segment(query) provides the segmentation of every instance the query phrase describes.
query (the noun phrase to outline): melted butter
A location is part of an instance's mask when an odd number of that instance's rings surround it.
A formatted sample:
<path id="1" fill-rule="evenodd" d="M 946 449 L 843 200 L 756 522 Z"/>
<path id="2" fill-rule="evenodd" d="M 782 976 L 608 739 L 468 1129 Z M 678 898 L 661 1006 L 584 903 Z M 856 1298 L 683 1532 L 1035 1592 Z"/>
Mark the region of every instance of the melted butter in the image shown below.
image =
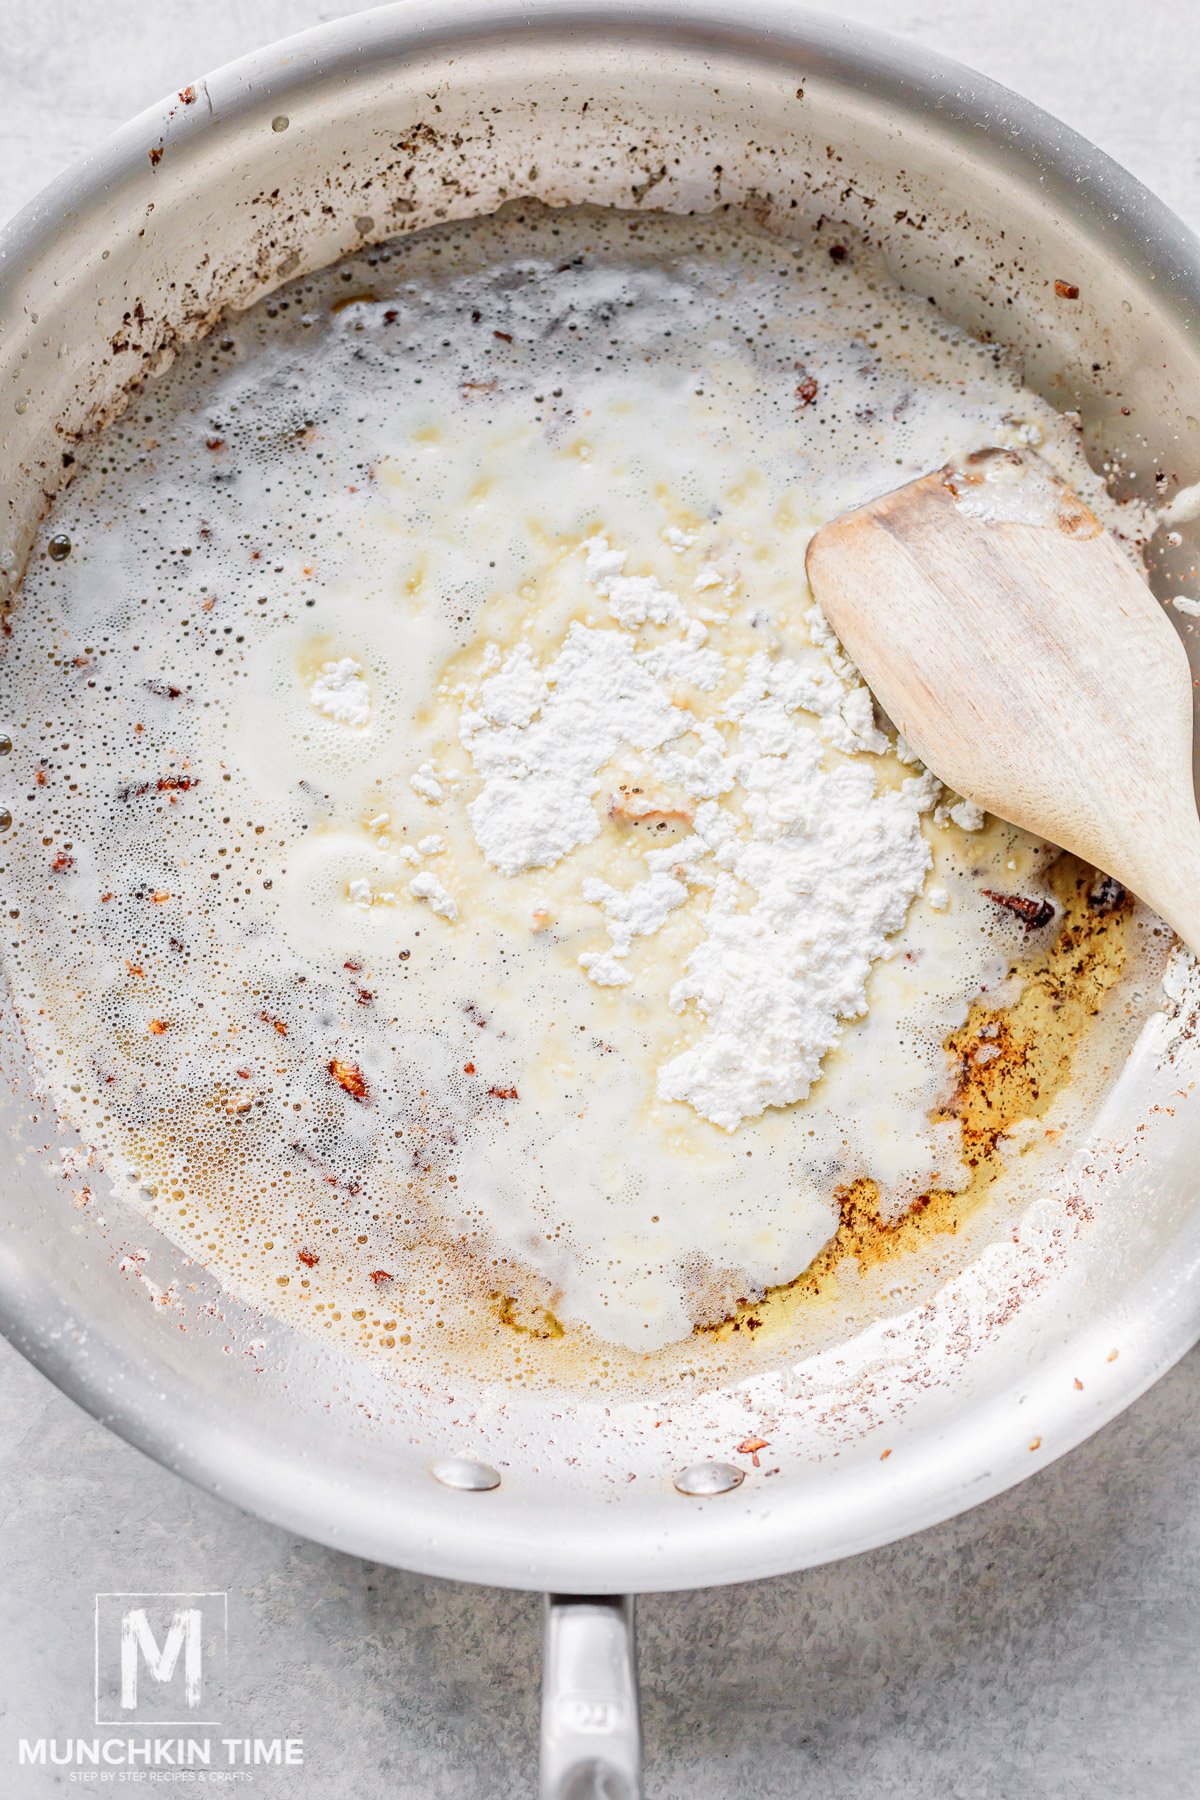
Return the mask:
<path id="1" fill-rule="evenodd" d="M 797 1335 L 798 1315 L 820 1304 L 835 1308 L 846 1296 L 848 1283 L 861 1282 L 926 1244 L 931 1235 L 956 1235 L 965 1228 L 1016 1155 L 1061 1140 L 1063 1127 L 1043 1122 L 1070 1079 L 1080 1038 L 1120 982 L 1132 949 L 1133 906 L 1127 895 L 1107 892 L 1101 875 L 1065 853 L 1049 869 L 1050 886 L 1063 907 L 1062 924 L 1048 952 L 1016 959 L 1009 978 L 1020 987 L 1010 1005 L 998 1007 L 975 1001 L 963 1026 L 949 1034 L 944 1047 L 959 1069 L 946 1114 L 958 1124 L 972 1179 L 960 1193 L 934 1189 L 918 1197 L 904 1215 L 889 1217 L 880 1209 L 878 1183 L 863 1175 L 838 1191 L 839 1221 L 834 1236 L 796 1281 L 768 1290 L 758 1301 L 743 1300 L 724 1321 L 703 1329 L 722 1339 L 761 1332 L 766 1343 Z M 1014 1126 L 1023 1128 L 1017 1141 L 1005 1143 Z"/>
<path id="2" fill-rule="evenodd" d="M 271 1310 L 410 1372 L 472 1366 L 497 1378 L 609 1383 L 653 1365 L 665 1378 L 723 1380 L 762 1338 L 804 1346 L 845 1328 L 897 1262 L 913 1292 L 946 1268 L 945 1246 L 1050 1178 L 1073 1148 L 1150 999 L 1167 938 L 1141 913 L 1103 927 L 1125 964 L 1083 954 L 1099 930 L 1050 874 L 1069 922 L 1050 950 L 980 889 L 1044 895 L 1051 852 L 994 821 L 978 834 L 926 819 L 932 874 L 808 1099 L 725 1132 L 654 1091 L 653 1071 L 701 1028 L 666 1005 L 670 983 L 704 930 L 702 893 L 629 951 L 630 990 L 597 989 L 577 963 L 607 940 L 586 876 L 626 887 L 688 822 L 624 752 L 605 772 L 600 832 L 565 863 L 509 882 L 484 862 L 466 816 L 476 779 L 459 737 L 455 687 L 477 671 L 485 643 L 526 640 L 542 658 L 602 609 L 576 578 L 580 543 L 600 529 L 693 606 L 710 604 L 732 670 L 763 643 L 785 657 L 809 648 L 802 550 L 819 522 L 982 442 L 1036 442 L 1104 518 L 1115 516 L 1069 429 L 996 358 L 890 284 L 866 245 L 841 264 L 732 224 L 525 209 L 418 237 L 287 289 L 187 354 L 88 452 L 46 530 L 70 533 L 72 558 L 32 564 L 3 650 L 23 789 L 5 873 L 19 921 L 6 953 L 23 1022 L 64 1110 L 100 1147 L 108 1167 L 191 1252 Z M 315 676 L 341 658 L 358 665 L 371 693 L 371 725 L 349 730 L 308 703 Z M 406 891 L 418 868 L 437 877 L 459 908 L 452 921 Z M 912 773 L 889 753 L 865 759 L 884 788 Z M 745 1300 L 762 1328 L 705 1332 Z M 797 405 L 797 360 L 819 376 L 818 401 Z M 734 673 L 712 696 L 680 692 L 700 718 L 728 692 Z M 1011 1137 L 1024 1119 L 1039 1125 L 1019 1155 Z"/>

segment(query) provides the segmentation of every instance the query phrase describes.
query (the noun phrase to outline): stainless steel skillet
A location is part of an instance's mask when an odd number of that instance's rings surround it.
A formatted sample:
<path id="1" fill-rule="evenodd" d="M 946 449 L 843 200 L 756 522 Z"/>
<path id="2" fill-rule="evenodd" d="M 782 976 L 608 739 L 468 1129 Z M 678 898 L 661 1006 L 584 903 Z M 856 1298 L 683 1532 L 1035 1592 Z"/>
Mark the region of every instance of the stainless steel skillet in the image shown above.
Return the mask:
<path id="1" fill-rule="evenodd" d="M 103 422 L 129 388 L 230 306 L 362 243 L 528 191 L 547 199 L 682 208 L 745 203 L 782 231 L 812 211 L 860 221 L 883 236 L 896 272 L 969 328 L 1014 346 L 1031 384 L 1079 414 L 1093 456 L 1137 444 L 1138 485 L 1150 496 L 1200 479 L 1200 246 L 1149 194 L 1082 140 L 989 82 L 856 26 L 767 3 L 746 20 L 730 5 L 447 4 L 391 7 L 323 28 L 186 86 L 45 192 L 0 239 L 0 567 L 13 582 L 77 435 Z M 1088 1156 L 1011 1234 L 982 1224 L 950 1277 L 873 1301 L 836 1336 L 722 1386 L 665 1390 L 656 1377 L 610 1406 L 590 1393 L 497 1394 L 464 1370 L 452 1397 L 334 1356 L 270 1321 L 197 1270 L 61 1129 L 8 1007 L 1 1049 L 8 1148 L 0 1175 L 0 1298 L 7 1335 L 75 1399 L 166 1464 L 281 1524 L 357 1553 L 444 1575 L 591 1596 L 744 1579 L 831 1559 L 923 1527 L 1015 1482 L 1110 1419 L 1200 1336 L 1198 1122 L 1185 1021 L 1164 1028 L 1125 1071 Z M 619 1694 L 627 1614 L 604 1607 L 554 1611 L 548 1725 L 568 1745 L 613 1746 L 632 1719 L 631 1689 Z M 184 1334 L 119 1267 L 130 1244 L 146 1249 L 157 1285 L 192 1283 Z M 1163 592 L 1184 591 L 1197 546 L 1186 525 L 1155 561 Z M 261 1372 L 226 1346 L 266 1340 Z M 768 1437 L 759 1468 L 737 1445 Z"/>

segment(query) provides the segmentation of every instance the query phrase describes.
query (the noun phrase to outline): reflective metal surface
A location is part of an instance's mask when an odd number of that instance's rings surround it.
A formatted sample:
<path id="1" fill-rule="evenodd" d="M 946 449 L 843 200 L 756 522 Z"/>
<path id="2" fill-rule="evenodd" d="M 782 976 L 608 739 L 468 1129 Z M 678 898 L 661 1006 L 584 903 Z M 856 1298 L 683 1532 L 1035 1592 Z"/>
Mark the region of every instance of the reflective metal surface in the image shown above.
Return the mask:
<path id="1" fill-rule="evenodd" d="M 488 1465 L 463 1458 L 440 1458 L 430 1464 L 430 1473 L 433 1479 L 449 1489 L 466 1492 L 492 1492 L 501 1485 L 500 1473 Z"/>
<path id="2" fill-rule="evenodd" d="M 674 1478 L 674 1486 L 680 1493 L 693 1498 L 703 1498 L 730 1492 L 740 1486 L 745 1477 L 743 1471 L 724 1463 L 709 1461 L 692 1465 L 678 1472 Z"/>
<path id="3" fill-rule="evenodd" d="M 546 1597 L 541 1754 L 540 1800 L 641 1800 L 641 1745 L 637 1690 L 633 1600 L 598 1597 L 550 1595 Z"/>
<path id="4" fill-rule="evenodd" d="M 352 17 L 228 67 L 138 119 L 38 198 L 0 238 L 0 568 L 13 583 L 76 439 L 222 312 L 359 244 L 528 191 L 548 200 L 697 209 L 742 204 L 780 230 L 811 211 L 858 221 L 882 237 L 895 272 L 968 328 L 1010 344 L 1028 383 L 1077 413 L 1092 456 L 1136 443 L 1139 486 L 1200 479 L 1200 248 L 1167 209 L 1081 139 L 990 82 L 877 34 L 771 0 L 750 10 L 705 0 L 656 5 L 433 0 Z M 8 1005 L 0 1048 L 0 1308 L 9 1338 L 75 1400 L 171 1468 L 285 1526 L 365 1556 L 448 1576 L 593 1594 L 739 1580 L 842 1556 L 932 1523 L 1012 1484 L 1110 1419 L 1200 1336 L 1200 1118 L 1152 1058 L 1136 1063 L 1102 1127 L 1110 1161 L 1029 1239 L 1029 1264 L 937 1294 L 911 1320 L 857 1319 L 853 1368 L 840 1352 L 789 1355 L 728 1392 L 645 1384 L 617 1395 L 492 1391 L 465 1371 L 450 1394 L 326 1351 L 196 1269 L 55 1118 Z M 750 1421 L 769 1448 L 734 1491 L 686 1501 L 672 1485 L 679 1470 L 738 1457 Z M 504 1478 L 491 1493 L 454 1492 L 430 1480 L 429 1465 L 464 1446 Z M 184 1331 L 120 1266 L 136 1245 L 160 1289 L 177 1279 L 188 1300 Z M 1198 551 L 1187 537 L 1157 564 L 1169 592 Z M 978 1268 L 1005 1269 L 1008 1239 L 979 1243 Z M 1055 299 L 1058 277 L 1080 290 L 1070 308 Z"/>

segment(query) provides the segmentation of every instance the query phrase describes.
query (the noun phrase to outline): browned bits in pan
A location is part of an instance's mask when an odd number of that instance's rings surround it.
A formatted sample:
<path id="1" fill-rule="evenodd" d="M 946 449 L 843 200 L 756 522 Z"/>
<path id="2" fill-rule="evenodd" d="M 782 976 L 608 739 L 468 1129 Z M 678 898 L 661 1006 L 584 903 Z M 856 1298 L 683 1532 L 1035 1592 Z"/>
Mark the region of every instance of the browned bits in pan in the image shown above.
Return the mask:
<path id="1" fill-rule="evenodd" d="M 985 896 L 1021 920 L 1027 931 L 1041 928 L 1050 922 L 1056 914 L 1052 901 L 1044 899 L 1039 901 L 1027 896 L 999 893 L 989 889 L 982 889 Z"/>
<path id="2" fill-rule="evenodd" d="M 352 1062 L 335 1057 L 328 1063 L 328 1072 L 333 1080 L 352 1098 L 359 1101 L 365 1100 L 367 1096 L 367 1085 L 361 1069 Z"/>
<path id="3" fill-rule="evenodd" d="M 1123 885 L 1110 876 L 1101 876 L 1097 883 L 1088 893 L 1087 902 L 1089 909 L 1103 917 L 1114 913 L 1124 905 L 1127 898 L 1127 892 Z"/>

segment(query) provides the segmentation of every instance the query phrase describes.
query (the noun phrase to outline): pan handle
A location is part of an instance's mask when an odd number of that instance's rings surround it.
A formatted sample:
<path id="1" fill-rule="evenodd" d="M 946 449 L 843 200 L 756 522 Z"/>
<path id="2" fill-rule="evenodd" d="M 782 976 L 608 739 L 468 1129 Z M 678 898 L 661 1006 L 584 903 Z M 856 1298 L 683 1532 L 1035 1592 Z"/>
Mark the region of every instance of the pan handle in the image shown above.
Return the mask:
<path id="1" fill-rule="evenodd" d="M 641 1741 L 637 1690 L 633 1598 L 608 1596 L 547 1595 L 545 1602 L 544 1667 L 542 1716 L 540 1800 L 641 1800 Z"/>

